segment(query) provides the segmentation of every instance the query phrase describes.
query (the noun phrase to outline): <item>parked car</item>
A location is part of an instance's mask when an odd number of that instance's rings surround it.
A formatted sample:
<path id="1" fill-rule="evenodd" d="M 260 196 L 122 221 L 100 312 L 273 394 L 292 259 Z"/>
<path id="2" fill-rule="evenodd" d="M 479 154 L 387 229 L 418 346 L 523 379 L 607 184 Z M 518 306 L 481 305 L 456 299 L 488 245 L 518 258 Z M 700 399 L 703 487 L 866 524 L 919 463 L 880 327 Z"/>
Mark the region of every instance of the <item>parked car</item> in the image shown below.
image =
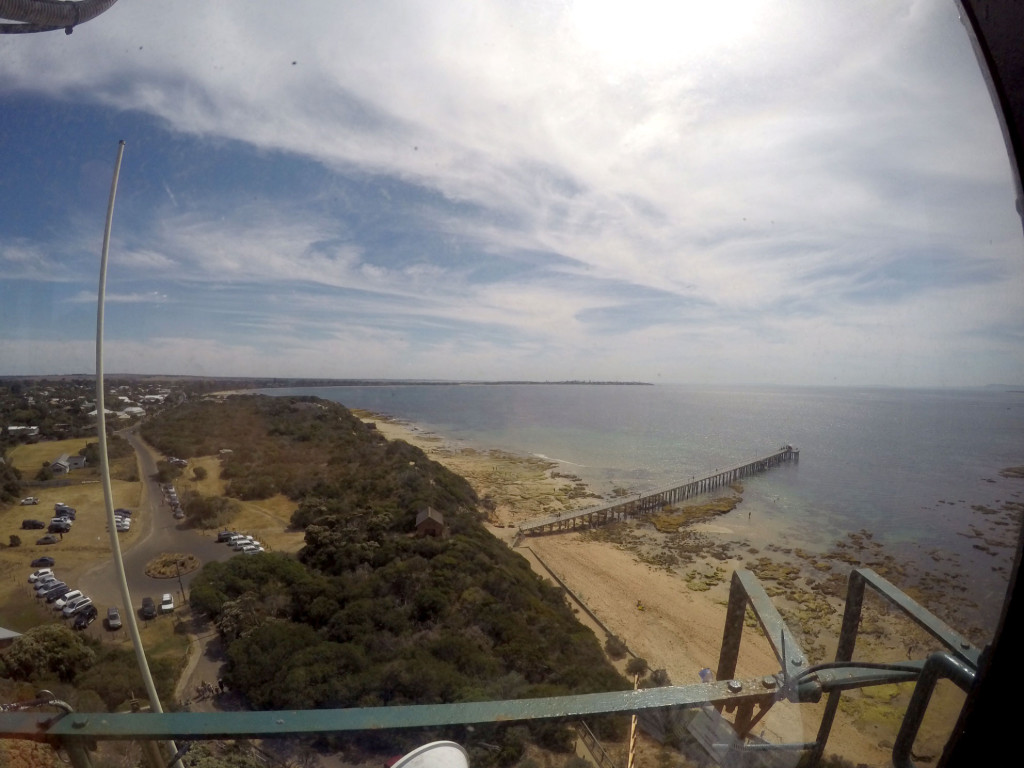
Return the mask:
<path id="1" fill-rule="evenodd" d="M 119 519 L 115 521 L 115 527 L 118 532 L 126 532 L 130 530 L 131 524 L 130 520 L 126 519 Z"/>
<path id="2" fill-rule="evenodd" d="M 44 545 L 55 544 L 59 542 L 59 537 L 53 534 L 47 534 L 36 541 L 36 545 Z"/>
<path id="3" fill-rule="evenodd" d="M 43 590 L 37 590 L 36 595 L 37 599 L 45 599 L 51 594 L 65 588 L 70 589 L 64 581 L 49 582 Z"/>
<path id="4" fill-rule="evenodd" d="M 58 589 L 52 590 L 46 594 L 45 599 L 46 603 L 54 603 L 58 600 L 64 598 L 69 592 L 73 591 L 70 586 L 66 585 Z"/>
<path id="5" fill-rule="evenodd" d="M 153 598 L 147 596 L 143 598 L 140 612 L 143 619 L 152 619 L 156 617 L 157 613 L 156 605 Z"/>
<path id="6" fill-rule="evenodd" d="M 233 545 L 233 549 L 237 551 L 241 551 L 244 547 L 252 545 L 256 543 L 254 539 L 250 536 L 246 536 L 240 538 L 235 541 Z"/>
<path id="7" fill-rule="evenodd" d="M 55 516 L 66 517 L 72 520 L 76 520 L 77 510 L 64 504 L 56 504 L 54 510 Z"/>
<path id="8" fill-rule="evenodd" d="M 160 605 L 160 613 L 169 613 L 174 611 L 174 604 L 172 596 L 170 593 L 165 593 L 162 597 Z"/>
<path id="9" fill-rule="evenodd" d="M 45 556 L 33 559 L 29 565 L 36 568 L 51 567 L 55 565 L 55 561 L 54 557 Z"/>
<path id="10" fill-rule="evenodd" d="M 47 528 L 48 533 L 66 533 L 71 531 L 71 522 L 62 519 L 60 520 L 52 521 Z"/>
<path id="11" fill-rule="evenodd" d="M 181 507 L 179 507 L 174 510 L 173 515 L 174 518 L 179 520 L 185 518 L 185 513 Z"/>
<path id="12" fill-rule="evenodd" d="M 32 586 L 36 588 L 36 592 L 46 587 L 46 585 L 59 581 L 57 578 L 55 573 L 48 573 L 41 579 L 37 579 Z"/>
<path id="13" fill-rule="evenodd" d="M 233 537 L 238 535 L 237 532 L 225 530 L 218 533 L 216 541 L 219 543 L 224 543 L 229 541 Z"/>
<path id="14" fill-rule="evenodd" d="M 31 584 L 46 576 L 54 574 L 52 568 L 47 567 L 38 570 L 29 575 L 28 580 Z"/>
<path id="15" fill-rule="evenodd" d="M 59 582 L 58 578 L 52 576 L 38 581 L 33 585 L 36 593 L 38 595 L 47 590 L 51 586 Z"/>
<path id="16" fill-rule="evenodd" d="M 46 527 L 46 523 L 44 521 L 33 519 L 24 519 L 21 524 L 22 529 L 42 529 Z"/>
<path id="17" fill-rule="evenodd" d="M 240 551 L 244 554 L 257 554 L 265 551 L 263 547 L 257 543 L 245 547 Z"/>
<path id="18" fill-rule="evenodd" d="M 63 617 L 65 618 L 69 618 L 77 614 L 88 607 L 92 607 L 92 602 L 90 597 L 84 596 L 65 604 L 64 608 L 62 609 Z"/>
<path id="19" fill-rule="evenodd" d="M 30 497 L 32 496 L 21 499 L 20 504 L 23 505 L 36 505 L 40 502 L 37 497 Z"/>
<path id="20" fill-rule="evenodd" d="M 129 517 L 133 514 L 131 511 L 125 508 L 118 508 L 114 510 L 114 515 L 117 516 Z"/>
<path id="21" fill-rule="evenodd" d="M 107 609 L 106 625 L 109 630 L 116 630 L 122 628 L 122 621 L 117 606 L 112 606 Z"/>
<path id="22" fill-rule="evenodd" d="M 98 610 L 94 605 L 90 604 L 77 612 L 72 628 L 76 630 L 83 630 L 91 624 L 98 617 Z"/>
<path id="23" fill-rule="evenodd" d="M 67 603 L 84 595 L 81 591 L 76 589 L 70 591 L 60 598 L 54 601 L 54 610 L 63 610 Z"/>

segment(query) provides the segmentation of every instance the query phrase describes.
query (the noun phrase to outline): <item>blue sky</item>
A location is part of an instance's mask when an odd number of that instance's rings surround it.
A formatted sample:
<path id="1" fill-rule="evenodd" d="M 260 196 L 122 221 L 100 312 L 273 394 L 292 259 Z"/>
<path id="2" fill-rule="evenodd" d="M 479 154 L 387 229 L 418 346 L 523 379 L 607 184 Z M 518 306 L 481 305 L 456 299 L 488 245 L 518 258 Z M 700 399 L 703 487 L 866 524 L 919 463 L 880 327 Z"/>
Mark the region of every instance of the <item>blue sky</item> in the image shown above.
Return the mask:
<path id="1" fill-rule="evenodd" d="M 54 374 L 92 371 L 99 251 L 117 140 L 127 140 L 115 217 L 108 286 L 106 371 L 206 375 L 476 379 L 619 379 L 661 382 L 952 386 L 1024 382 L 1024 240 L 1005 149 L 988 93 L 953 2 L 680 2 L 387 2 L 359 3 L 175 2 L 155 20 L 148 4 L 125 1 L 72 34 L 0 35 L 0 139 L 5 153 L 0 193 L 0 374 Z"/>

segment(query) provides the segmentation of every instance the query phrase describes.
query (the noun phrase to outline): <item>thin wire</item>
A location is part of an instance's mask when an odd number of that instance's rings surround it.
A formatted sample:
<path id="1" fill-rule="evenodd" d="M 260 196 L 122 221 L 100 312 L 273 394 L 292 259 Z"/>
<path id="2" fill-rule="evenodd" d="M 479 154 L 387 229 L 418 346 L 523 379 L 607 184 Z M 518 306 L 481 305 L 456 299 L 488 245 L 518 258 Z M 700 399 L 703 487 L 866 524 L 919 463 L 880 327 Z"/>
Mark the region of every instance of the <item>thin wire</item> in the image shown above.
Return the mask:
<path id="1" fill-rule="evenodd" d="M 151 711 L 157 713 L 163 712 L 145 653 L 132 605 L 115 521 L 107 446 L 104 391 L 103 350 L 105 299 L 105 290 L 110 236 L 117 186 L 126 141 L 120 139 L 112 181 L 102 247 L 98 293 L 96 349 L 96 400 L 99 448 L 101 463 L 102 484 L 107 515 L 108 531 L 116 574 L 125 608 L 124 612 L 139 668 L 150 704 Z M 177 753 L 177 746 L 171 740 L 168 744 L 171 756 Z M 174 765 L 181 767 L 180 760 L 175 760 Z"/>

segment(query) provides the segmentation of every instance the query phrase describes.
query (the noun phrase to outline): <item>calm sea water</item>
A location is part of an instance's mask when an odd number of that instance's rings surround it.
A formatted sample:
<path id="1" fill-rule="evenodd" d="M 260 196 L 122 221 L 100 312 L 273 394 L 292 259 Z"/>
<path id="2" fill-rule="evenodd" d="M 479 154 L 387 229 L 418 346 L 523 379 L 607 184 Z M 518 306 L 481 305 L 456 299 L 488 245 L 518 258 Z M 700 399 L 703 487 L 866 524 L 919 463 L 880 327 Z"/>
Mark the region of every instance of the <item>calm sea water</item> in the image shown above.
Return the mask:
<path id="1" fill-rule="evenodd" d="M 837 388 L 704 388 L 687 386 L 551 385 L 399 385 L 266 390 L 266 394 L 311 394 L 353 407 L 390 415 L 465 444 L 551 458 L 587 481 L 600 494 L 619 486 L 638 493 L 766 454 L 787 442 L 801 448 L 800 464 L 783 467 L 747 480 L 742 511 L 754 514 L 793 545 L 823 549 L 849 532 L 867 529 L 893 553 L 933 569 L 936 549 L 949 558 L 941 567 L 961 569 L 975 600 L 982 604 L 980 623 L 993 628 L 1005 590 L 1006 574 L 993 568 L 1009 566 L 1013 548 L 1002 547 L 995 556 L 976 549 L 971 526 L 1005 542 L 1015 541 L 1017 528 L 992 528 L 971 506 L 995 507 L 1022 498 L 1024 481 L 1001 478 L 1000 469 L 1024 464 L 1024 393 L 989 390 L 952 391 Z"/>

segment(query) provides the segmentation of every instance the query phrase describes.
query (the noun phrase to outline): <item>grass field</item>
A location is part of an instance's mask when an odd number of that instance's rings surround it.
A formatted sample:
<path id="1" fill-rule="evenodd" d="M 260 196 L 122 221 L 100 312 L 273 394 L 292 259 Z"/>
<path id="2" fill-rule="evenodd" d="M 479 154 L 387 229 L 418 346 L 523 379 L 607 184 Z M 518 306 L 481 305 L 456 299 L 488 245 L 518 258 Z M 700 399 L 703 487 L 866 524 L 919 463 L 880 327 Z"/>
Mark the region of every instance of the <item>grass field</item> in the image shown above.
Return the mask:
<path id="1" fill-rule="evenodd" d="M 282 495 L 256 501 L 238 501 L 239 511 L 227 525 L 230 529 L 255 536 L 268 550 L 294 552 L 302 547 L 304 534 L 300 531 L 287 531 L 292 514 L 298 504 Z M 191 489 L 205 496 L 222 496 L 227 483 L 220 479 L 220 459 L 216 456 L 190 458 L 188 469 L 174 483 L 179 492 Z M 193 478 L 195 467 L 202 467 L 206 472 L 206 478 L 197 481 Z"/>
<path id="2" fill-rule="evenodd" d="M 76 470 L 67 477 L 73 484 L 61 487 L 29 489 L 28 493 L 39 498 L 39 505 L 16 505 L 0 511 L 0 625 L 20 632 L 38 623 L 40 618 L 33 593 L 28 590 L 27 578 L 32 569 L 29 564 L 34 558 L 46 555 L 56 558 L 62 576 L 73 578 L 90 564 L 110 555 L 102 487 L 96 470 Z M 18 446 L 8 456 L 25 477 L 32 477 L 44 461 L 49 461 L 64 453 L 75 454 L 87 443 L 86 438 Z M 35 543 L 47 531 L 21 529 L 23 519 L 38 519 L 47 524 L 54 514 L 54 505 L 60 501 L 76 509 L 78 514 L 72 530 L 55 545 L 39 545 Z M 112 479 L 113 506 L 137 510 L 141 499 L 142 483 Z M 120 535 L 121 546 L 128 546 L 137 534 L 137 530 Z M 12 535 L 20 538 L 21 546 L 8 546 Z"/>

